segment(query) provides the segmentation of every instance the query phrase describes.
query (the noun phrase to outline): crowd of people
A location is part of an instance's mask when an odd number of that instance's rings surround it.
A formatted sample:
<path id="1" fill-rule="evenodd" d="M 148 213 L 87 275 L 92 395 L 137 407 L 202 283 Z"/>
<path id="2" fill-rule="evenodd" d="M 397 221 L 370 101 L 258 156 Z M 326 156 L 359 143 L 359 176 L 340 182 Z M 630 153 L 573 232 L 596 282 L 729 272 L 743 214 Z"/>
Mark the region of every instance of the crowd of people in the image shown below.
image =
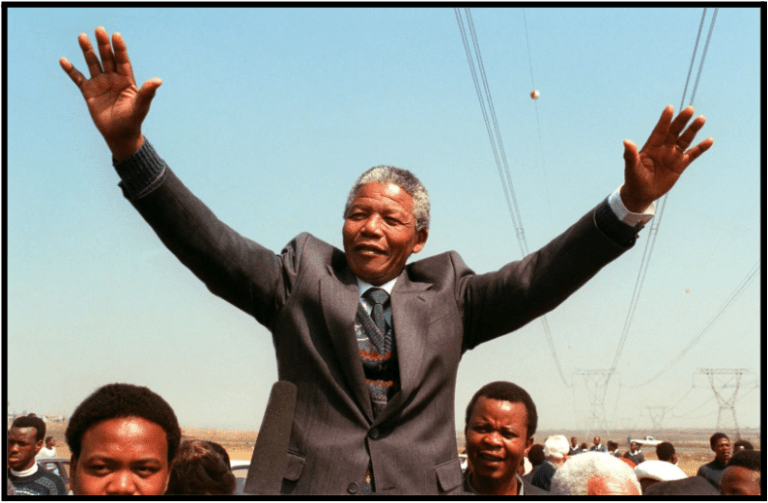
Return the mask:
<path id="1" fill-rule="evenodd" d="M 591 447 L 582 450 L 574 436 L 570 444 L 564 435 L 549 435 L 542 444 L 533 443 L 539 419 L 534 401 L 524 389 L 512 382 L 496 381 L 483 386 L 472 398 L 466 409 L 465 428 L 467 466 L 463 474 L 463 495 L 518 495 L 522 496 L 573 495 L 654 495 L 658 496 L 761 495 L 761 454 L 748 441 L 740 440 L 731 445 L 728 435 L 720 432 L 711 435 L 710 444 L 716 458 L 700 467 L 696 476 L 689 477 L 678 465 L 678 456 L 671 442 L 661 442 L 655 449 L 657 460 L 645 460 L 636 441 L 623 455 L 615 448 L 602 446 L 601 437 L 595 436 Z M 115 382 L 99 388 L 80 404 L 70 418 L 65 435 L 71 454 L 69 476 L 72 495 L 233 495 L 237 484 L 228 453 L 219 443 L 183 437 L 175 413 L 164 399 L 145 387 Z M 33 413 L 15 418 L 8 433 L 7 494 L 48 496 L 67 494 L 64 479 L 46 468 L 46 456 L 55 456 L 54 440 L 46 435 L 46 423 Z"/>

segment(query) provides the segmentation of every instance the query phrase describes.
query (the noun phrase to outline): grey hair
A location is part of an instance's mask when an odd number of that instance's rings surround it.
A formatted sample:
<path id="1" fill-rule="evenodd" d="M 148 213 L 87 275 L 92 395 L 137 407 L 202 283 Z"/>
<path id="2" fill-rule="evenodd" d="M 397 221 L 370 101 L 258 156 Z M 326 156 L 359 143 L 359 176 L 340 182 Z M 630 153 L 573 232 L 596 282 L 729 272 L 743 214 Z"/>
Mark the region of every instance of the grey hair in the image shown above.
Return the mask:
<path id="1" fill-rule="evenodd" d="M 551 493 L 562 495 L 588 495 L 588 482 L 595 477 L 602 479 L 611 490 L 618 494 L 626 494 L 628 481 L 637 488 L 638 493 L 641 494 L 641 487 L 633 469 L 626 463 L 611 455 L 598 452 L 588 452 L 571 457 L 556 470 L 551 482 Z"/>
<path id="2" fill-rule="evenodd" d="M 407 170 L 391 166 L 381 165 L 369 169 L 358 178 L 349 193 L 344 211 L 344 218 L 346 219 L 359 190 L 367 183 L 395 184 L 404 190 L 413 197 L 413 213 L 415 220 L 415 226 L 417 231 L 429 229 L 430 219 L 430 200 L 426 189 L 416 176 Z"/>
<path id="3" fill-rule="evenodd" d="M 567 438 L 563 435 L 554 435 L 546 438 L 544 445 L 544 455 L 556 459 L 561 459 L 569 453 L 569 444 Z"/>

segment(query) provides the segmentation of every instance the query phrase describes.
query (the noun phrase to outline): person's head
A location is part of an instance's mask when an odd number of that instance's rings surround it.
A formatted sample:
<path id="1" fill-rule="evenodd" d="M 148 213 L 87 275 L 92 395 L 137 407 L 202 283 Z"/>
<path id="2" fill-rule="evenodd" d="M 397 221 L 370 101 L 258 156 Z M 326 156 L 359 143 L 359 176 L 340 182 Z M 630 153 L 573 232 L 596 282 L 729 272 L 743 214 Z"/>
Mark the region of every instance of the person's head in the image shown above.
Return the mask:
<path id="1" fill-rule="evenodd" d="M 198 440 L 185 440 L 180 445 L 174 460 L 166 493 L 170 495 L 229 495 L 234 493 L 236 486 L 236 480 L 228 462 L 224 458 L 210 442 Z"/>
<path id="2" fill-rule="evenodd" d="M 580 450 L 586 451 L 588 448 L 588 446 L 586 442 L 583 442 L 580 447 L 582 449 Z"/>
<path id="3" fill-rule="evenodd" d="M 593 439 L 593 444 L 596 446 L 600 445 L 601 441 L 601 439 L 599 436 L 595 436 Z"/>
<path id="4" fill-rule="evenodd" d="M 614 452 L 617 448 L 618 450 L 618 444 L 614 441 L 608 441 L 607 444 L 607 448 L 610 452 Z"/>
<path id="5" fill-rule="evenodd" d="M 170 473 L 170 466 L 180 442 L 181 433 L 176 416 L 168 403 L 158 395 L 147 388 L 130 384 L 116 383 L 101 387 L 83 401 L 75 410 L 71 417 L 65 433 L 66 440 L 72 453 L 70 473 L 72 491 L 77 495 L 108 495 L 131 494 L 156 495 L 165 493 Z"/>
<path id="6" fill-rule="evenodd" d="M 515 475 L 533 443 L 533 435 L 536 430 L 538 417 L 535 406 L 529 394 L 516 384 L 504 381 L 497 381 L 483 386 L 471 399 L 466 411 L 465 422 L 465 433 L 468 462 L 472 469 L 474 487 L 483 494 L 502 494 L 511 489 L 510 483 L 516 488 Z"/>
<path id="7" fill-rule="evenodd" d="M 640 445 L 637 442 L 633 441 L 631 442 L 630 443 L 630 450 L 633 452 L 637 451 L 640 449 Z"/>
<path id="8" fill-rule="evenodd" d="M 22 471 L 31 468 L 35 462 L 35 457 L 43 447 L 46 430 L 45 422 L 39 417 L 31 413 L 29 414 L 15 418 L 8 434 L 8 466 L 17 471 Z"/>
<path id="9" fill-rule="evenodd" d="M 367 171 L 360 176 L 350 191 L 344 211 L 343 241 L 346 258 L 350 268 L 358 278 L 375 286 L 381 285 L 399 275 L 411 254 L 420 252 L 427 240 L 430 220 L 430 203 L 427 191 L 418 179 L 409 171 L 389 166 L 377 166 Z"/>
<path id="10" fill-rule="evenodd" d="M 673 464 L 677 463 L 677 457 L 675 449 L 673 445 L 669 442 L 664 441 L 656 446 L 656 455 L 659 460 L 668 462 Z"/>
<path id="11" fill-rule="evenodd" d="M 553 435 L 546 438 L 544 444 L 544 453 L 547 459 L 557 464 L 562 464 L 568 457 L 569 449 L 568 442 L 565 436 L 561 435 Z"/>
<path id="12" fill-rule="evenodd" d="M 635 474 L 640 483 L 643 494 L 650 487 L 656 483 L 674 480 L 679 480 L 687 478 L 687 474 L 683 470 L 672 464 L 666 461 L 658 460 L 650 460 L 639 463 L 634 469 Z"/>
<path id="13" fill-rule="evenodd" d="M 716 459 L 723 463 L 727 463 L 731 455 L 731 446 L 729 438 L 725 433 L 717 432 L 710 437 L 710 445 L 715 454 Z"/>
<path id="14" fill-rule="evenodd" d="M 754 450 L 754 447 L 749 441 L 745 440 L 737 440 L 737 441 L 733 443 L 732 453 L 734 453 L 740 450 Z"/>
<path id="15" fill-rule="evenodd" d="M 47 436 L 45 440 L 45 444 L 48 449 L 51 449 L 55 447 L 56 443 L 55 439 L 51 436 Z"/>
<path id="16" fill-rule="evenodd" d="M 545 461 L 546 457 L 544 453 L 544 446 L 541 444 L 533 444 L 530 449 L 527 456 L 529 461 L 531 462 L 532 466 L 539 466 Z"/>
<path id="17" fill-rule="evenodd" d="M 577 439 L 578 438 L 574 436 L 570 438 L 571 445 L 572 447 L 576 447 L 578 444 Z"/>
<path id="18" fill-rule="evenodd" d="M 597 452 L 590 452 L 569 458 L 555 473 L 551 482 L 551 493 L 561 495 L 640 495 L 640 485 L 633 471 L 629 466 L 612 456 Z"/>
<path id="19" fill-rule="evenodd" d="M 761 455 L 760 451 L 752 450 L 742 450 L 735 453 L 730 459 L 722 475 L 720 482 L 720 493 L 724 495 L 760 495 L 761 483 Z"/>

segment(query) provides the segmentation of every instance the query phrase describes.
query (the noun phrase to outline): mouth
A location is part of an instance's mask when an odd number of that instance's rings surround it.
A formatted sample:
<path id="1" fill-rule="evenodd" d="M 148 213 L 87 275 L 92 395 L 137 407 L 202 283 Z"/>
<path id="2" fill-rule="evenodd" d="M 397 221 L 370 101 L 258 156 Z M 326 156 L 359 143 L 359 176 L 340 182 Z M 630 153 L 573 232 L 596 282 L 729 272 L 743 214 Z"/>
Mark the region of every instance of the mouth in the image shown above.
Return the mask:
<path id="1" fill-rule="evenodd" d="M 367 244 L 360 244 L 356 245 L 354 249 L 357 254 L 365 256 L 375 256 L 386 255 L 385 251 L 378 247 L 373 245 Z"/>
<path id="2" fill-rule="evenodd" d="M 477 454 L 478 459 L 485 460 L 483 461 L 495 463 L 496 462 L 500 462 L 504 460 L 503 456 L 489 452 L 482 452 L 482 451 Z"/>

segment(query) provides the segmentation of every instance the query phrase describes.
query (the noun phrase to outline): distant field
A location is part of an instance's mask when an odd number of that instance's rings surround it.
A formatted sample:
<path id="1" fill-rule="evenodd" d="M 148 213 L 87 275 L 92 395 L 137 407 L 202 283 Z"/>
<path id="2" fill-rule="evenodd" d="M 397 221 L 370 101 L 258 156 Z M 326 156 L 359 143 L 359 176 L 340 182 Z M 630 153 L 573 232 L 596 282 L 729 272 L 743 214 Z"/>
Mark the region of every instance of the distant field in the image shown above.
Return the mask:
<path id="1" fill-rule="evenodd" d="M 700 466 L 712 460 L 714 456 L 709 447 L 710 431 L 698 430 L 670 430 L 657 433 L 651 432 L 655 438 L 672 442 L 676 447 L 680 460 L 678 465 L 688 476 L 694 476 Z M 257 431 L 193 428 L 182 428 L 183 437 L 215 441 L 223 445 L 233 460 L 250 460 L 253 448 L 257 435 Z M 66 423 L 47 423 L 48 434 L 56 439 L 58 456 L 69 457 L 70 453 L 64 438 Z M 591 445 L 592 435 L 586 436 L 583 431 L 538 431 L 534 437 L 535 443 L 543 443 L 547 436 L 553 434 L 563 434 L 567 437 L 576 436 L 579 442 L 586 442 Z M 645 436 L 647 432 L 631 435 L 627 430 L 600 434 L 603 444 L 612 439 L 618 443 L 622 452 L 627 449 L 626 436 Z M 757 430 L 744 430 L 741 437 L 750 441 L 757 450 L 761 448 L 760 439 L 762 434 Z M 653 447 L 642 449 L 647 460 L 657 459 Z M 457 439 L 460 451 L 463 447 L 464 443 L 463 435 L 459 432 Z M 736 437 L 729 432 L 732 442 Z"/>

